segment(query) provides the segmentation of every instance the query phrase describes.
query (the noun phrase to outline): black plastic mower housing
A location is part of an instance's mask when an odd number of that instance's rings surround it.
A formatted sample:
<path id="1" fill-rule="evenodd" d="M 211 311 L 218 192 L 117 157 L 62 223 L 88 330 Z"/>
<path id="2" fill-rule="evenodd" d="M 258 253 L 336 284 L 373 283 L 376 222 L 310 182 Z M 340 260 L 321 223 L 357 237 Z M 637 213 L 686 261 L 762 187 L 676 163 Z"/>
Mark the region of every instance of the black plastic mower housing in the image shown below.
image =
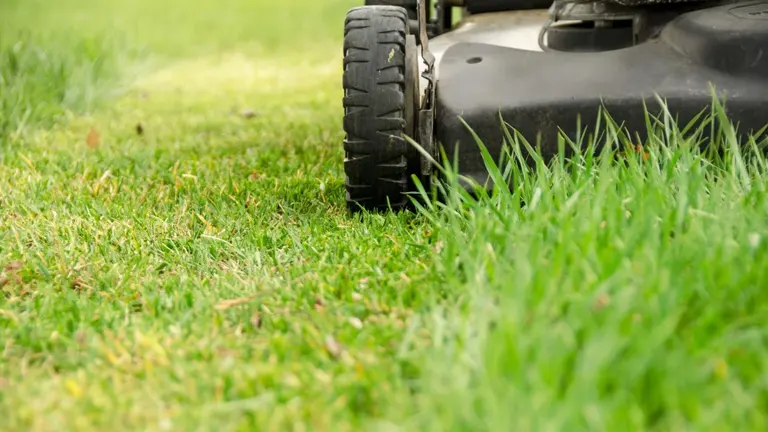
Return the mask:
<path id="1" fill-rule="evenodd" d="M 461 123 L 462 119 L 476 132 L 493 156 L 500 157 L 504 140 L 500 117 L 534 145 L 538 144 L 545 159 L 557 153 L 558 135 L 561 131 L 576 141 L 580 124 L 582 133 L 594 127 L 601 107 L 632 135 L 644 136 L 646 132 L 645 113 L 659 110 L 657 96 L 664 100 L 671 113 L 683 126 L 712 105 L 713 92 L 724 99 L 727 113 L 743 134 L 758 131 L 768 124 L 768 2 L 760 1 L 704 9 L 682 15 L 673 20 L 646 42 L 627 48 L 602 52 L 580 53 L 527 51 L 486 44 L 460 43 L 449 48 L 440 59 L 436 109 L 436 139 L 452 158 L 457 152 L 460 172 L 482 183 L 487 179 L 487 172 L 471 132 Z"/>

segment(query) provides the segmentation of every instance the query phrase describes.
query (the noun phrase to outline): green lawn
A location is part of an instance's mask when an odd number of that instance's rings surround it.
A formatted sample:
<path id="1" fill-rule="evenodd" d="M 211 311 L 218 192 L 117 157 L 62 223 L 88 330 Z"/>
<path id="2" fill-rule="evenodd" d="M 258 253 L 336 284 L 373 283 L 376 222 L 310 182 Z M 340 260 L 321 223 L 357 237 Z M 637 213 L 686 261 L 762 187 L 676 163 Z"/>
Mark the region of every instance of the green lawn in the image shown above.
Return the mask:
<path id="1" fill-rule="evenodd" d="M 341 38 L 344 15 L 356 0 L 6 0 L 0 4 L 0 345 L 0 430 L 26 431 L 179 430 L 465 430 L 470 431 L 765 430 L 768 425 L 768 231 L 767 168 L 763 159 L 734 152 L 729 128 L 721 134 L 726 156 L 707 160 L 671 129 L 663 130 L 639 153 L 620 158 L 577 158 L 526 171 L 511 163 L 505 172 L 518 187 L 474 201 L 450 187 L 446 205 L 413 214 L 348 216 L 344 206 L 341 115 Z"/>

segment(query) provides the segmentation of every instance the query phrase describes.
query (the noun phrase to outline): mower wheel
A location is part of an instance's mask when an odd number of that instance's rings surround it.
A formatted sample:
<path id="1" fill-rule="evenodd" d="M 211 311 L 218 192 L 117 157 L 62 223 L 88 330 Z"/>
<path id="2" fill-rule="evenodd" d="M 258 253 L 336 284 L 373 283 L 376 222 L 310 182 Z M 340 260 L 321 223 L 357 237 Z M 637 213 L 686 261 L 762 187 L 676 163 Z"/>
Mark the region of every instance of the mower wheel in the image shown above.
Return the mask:
<path id="1" fill-rule="evenodd" d="M 409 36 L 407 11 L 401 7 L 385 6 L 365 6 L 351 9 L 346 17 L 344 43 L 343 99 L 344 113 L 343 125 L 346 136 L 344 142 L 347 204 L 350 211 L 369 210 L 400 210 L 406 208 L 410 202 L 406 194 L 412 189 L 411 174 L 417 173 L 419 164 L 418 152 L 405 140 L 404 135 L 414 136 L 415 110 L 409 105 L 414 103 L 414 79 L 408 77 L 414 66 L 407 66 L 406 46 L 415 46 L 413 36 Z"/>

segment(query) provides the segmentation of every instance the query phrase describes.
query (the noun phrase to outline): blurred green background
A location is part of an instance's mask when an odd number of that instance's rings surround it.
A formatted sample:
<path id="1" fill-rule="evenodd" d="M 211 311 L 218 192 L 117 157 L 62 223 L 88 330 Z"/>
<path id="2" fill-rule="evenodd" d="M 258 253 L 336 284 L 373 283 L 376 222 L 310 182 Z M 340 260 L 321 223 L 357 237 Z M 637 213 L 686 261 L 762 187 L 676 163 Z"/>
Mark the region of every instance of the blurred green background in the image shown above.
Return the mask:
<path id="1" fill-rule="evenodd" d="M 341 45 L 345 13 L 360 0 L 5 0 L 0 1 L 0 431 L 372 430 L 479 431 L 765 430 L 767 425 L 768 243 L 765 159 L 736 152 L 731 128 L 720 141 L 724 156 L 714 162 L 695 152 L 672 125 L 660 129 L 645 145 L 598 160 L 589 156 L 525 171 L 510 170 L 519 187 L 474 201 L 453 189 L 447 208 L 412 214 L 348 216 L 344 201 Z"/>
<path id="2" fill-rule="evenodd" d="M 47 124 L 62 115 L 62 110 L 89 110 L 96 101 L 115 95 L 115 80 L 133 78 L 138 71 L 175 59 L 236 50 L 253 55 L 292 57 L 296 59 L 317 59 L 322 56 L 339 55 L 344 13 L 357 2 L 346 0 L 328 0 L 318 1 L 296 0 L 273 1 L 259 0 L 186 1 L 182 0 L 153 1 L 143 0 L 8 0 L 0 3 L 0 77 L 0 130 L 7 132 L 41 121 Z M 313 80 L 312 73 L 308 69 L 306 79 Z"/>

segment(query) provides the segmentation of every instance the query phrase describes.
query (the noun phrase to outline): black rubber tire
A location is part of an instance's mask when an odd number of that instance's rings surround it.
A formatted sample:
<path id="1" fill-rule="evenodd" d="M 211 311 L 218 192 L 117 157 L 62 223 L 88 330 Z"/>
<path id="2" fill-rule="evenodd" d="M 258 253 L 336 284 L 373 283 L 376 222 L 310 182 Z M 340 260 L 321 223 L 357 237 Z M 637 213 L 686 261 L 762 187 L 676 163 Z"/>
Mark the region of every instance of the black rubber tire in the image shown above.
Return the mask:
<path id="1" fill-rule="evenodd" d="M 406 209 L 411 203 L 406 194 L 413 186 L 409 176 L 419 168 L 414 167 L 412 152 L 416 150 L 403 137 L 406 132 L 406 61 L 405 50 L 408 33 L 408 19 L 406 10 L 400 7 L 386 6 L 366 6 L 350 10 L 346 17 L 344 44 L 343 100 L 344 112 L 343 126 L 346 136 L 344 141 L 347 202 L 348 208 L 354 212 L 362 209 L 371 211 Z"/>

